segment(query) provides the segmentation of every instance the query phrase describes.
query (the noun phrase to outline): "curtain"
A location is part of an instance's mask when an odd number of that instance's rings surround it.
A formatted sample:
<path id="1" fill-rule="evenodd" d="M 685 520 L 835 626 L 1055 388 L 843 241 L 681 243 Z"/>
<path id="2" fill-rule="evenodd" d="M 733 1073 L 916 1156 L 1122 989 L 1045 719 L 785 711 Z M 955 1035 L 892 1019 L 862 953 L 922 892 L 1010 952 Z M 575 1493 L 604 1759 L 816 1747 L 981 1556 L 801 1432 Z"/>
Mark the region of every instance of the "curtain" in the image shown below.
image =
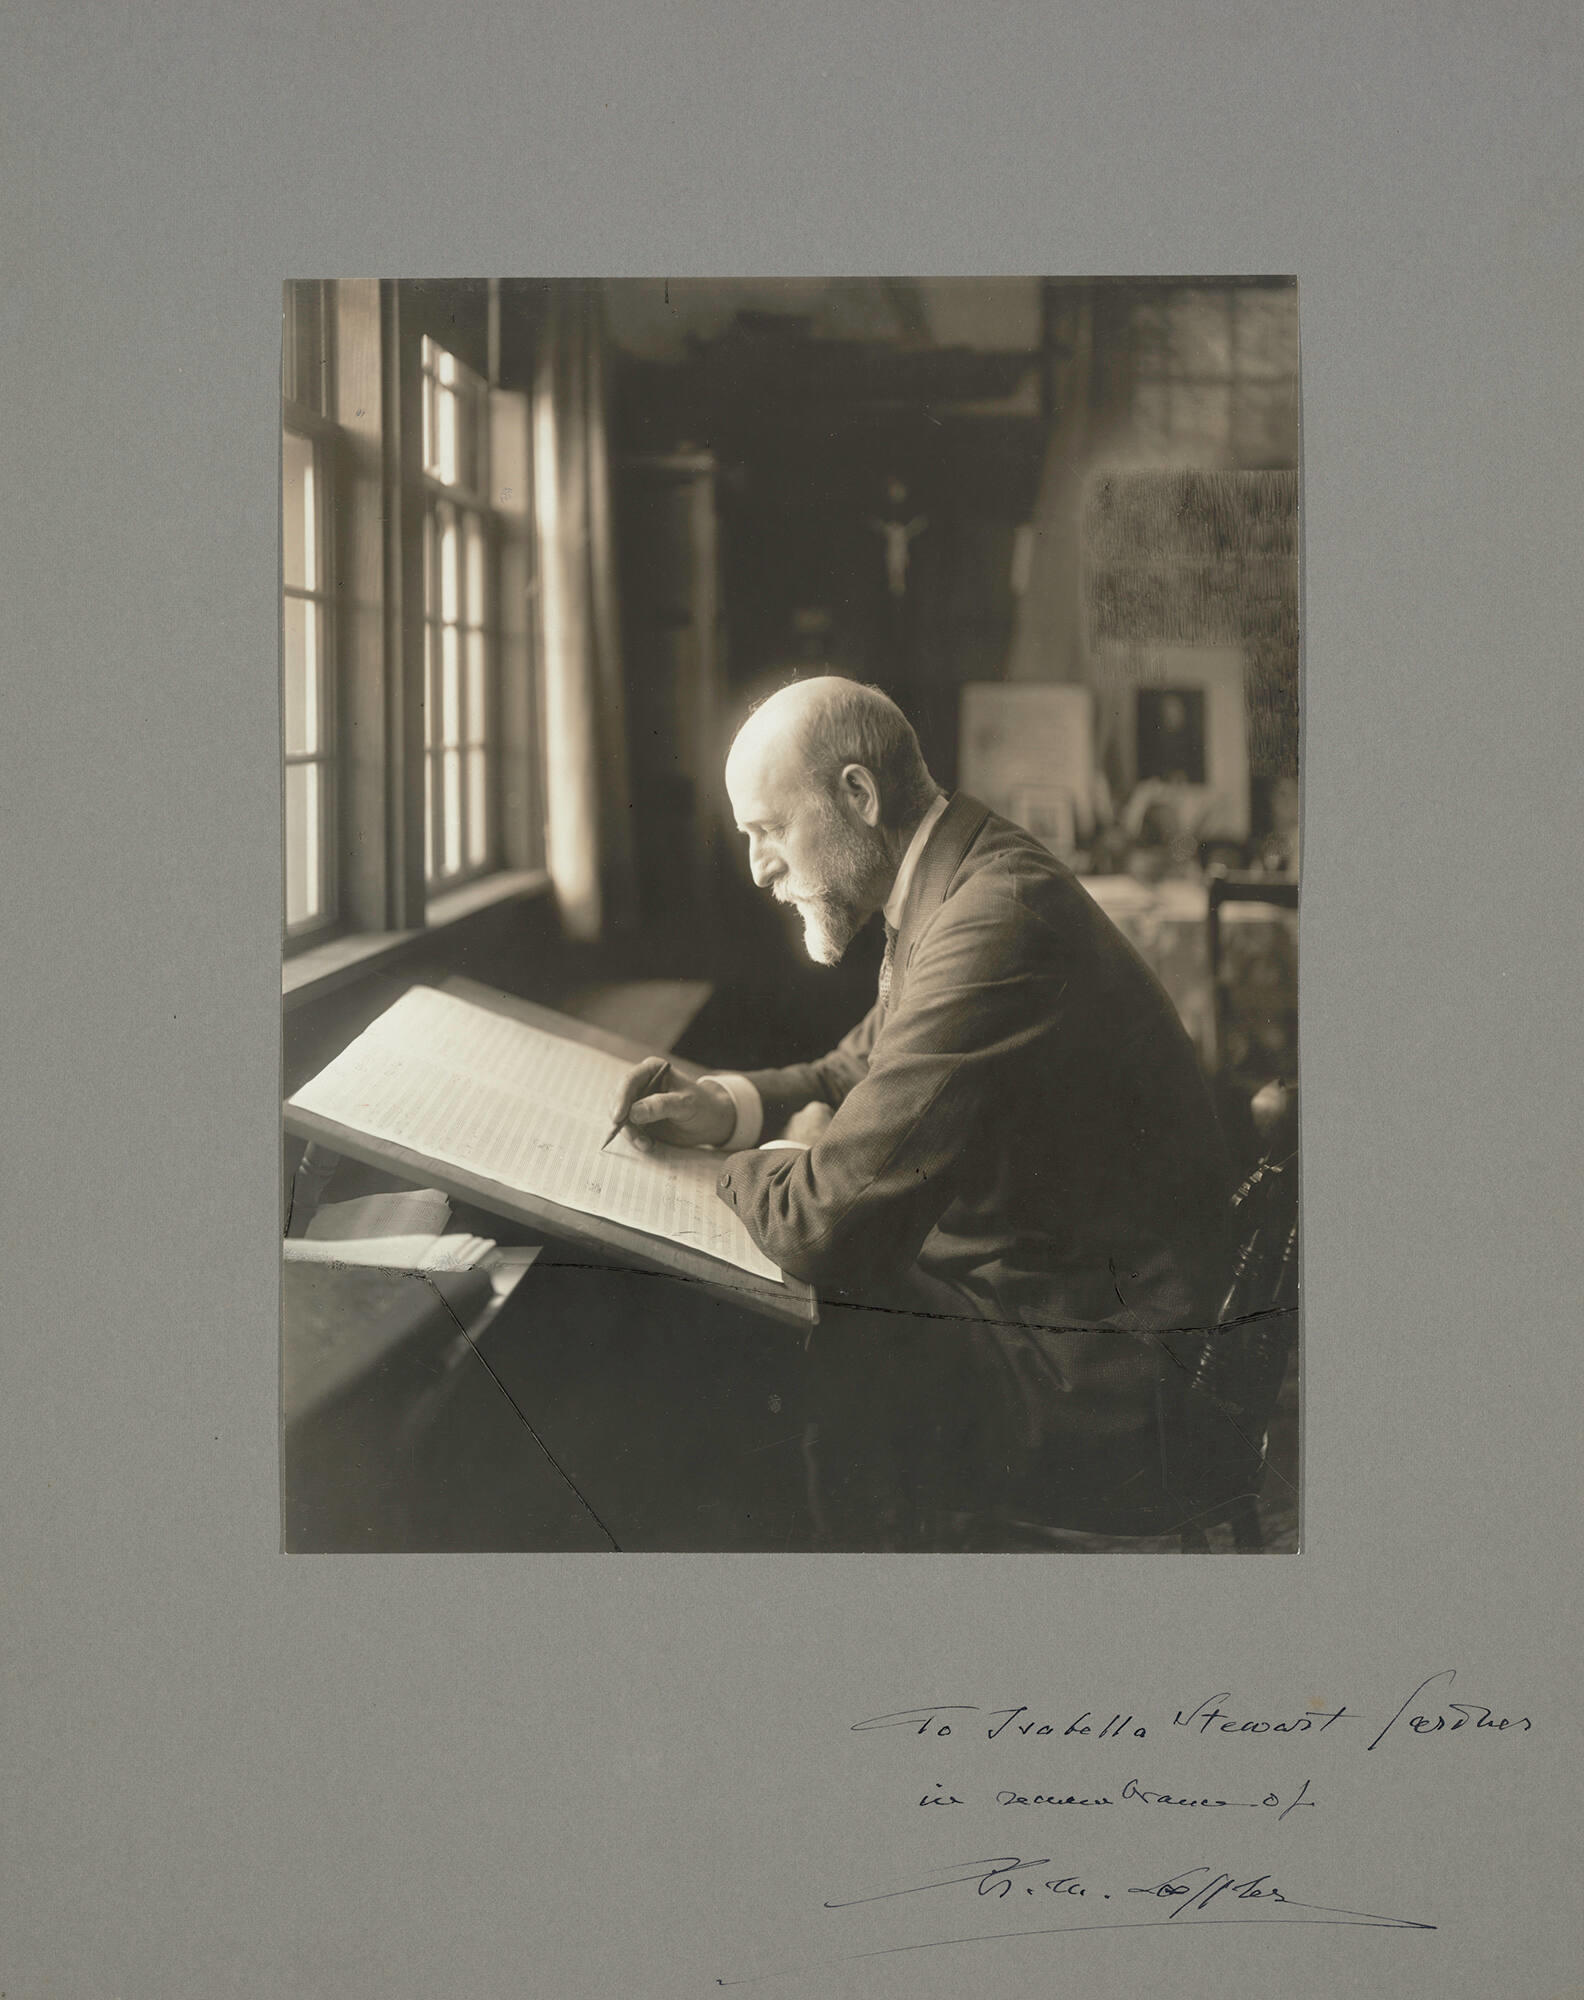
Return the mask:
<path id="1" fill-rule="evenodd" d="M 539 553 L 544 699 L 547 862 L 567 935 L 586 941 L 630 920 L 634 898 L 623 673 L 613 542 L 606 333 L 603 295 L 597 280 L 551 283 L 535 361 L 533 396 L 534 494 Z"/>

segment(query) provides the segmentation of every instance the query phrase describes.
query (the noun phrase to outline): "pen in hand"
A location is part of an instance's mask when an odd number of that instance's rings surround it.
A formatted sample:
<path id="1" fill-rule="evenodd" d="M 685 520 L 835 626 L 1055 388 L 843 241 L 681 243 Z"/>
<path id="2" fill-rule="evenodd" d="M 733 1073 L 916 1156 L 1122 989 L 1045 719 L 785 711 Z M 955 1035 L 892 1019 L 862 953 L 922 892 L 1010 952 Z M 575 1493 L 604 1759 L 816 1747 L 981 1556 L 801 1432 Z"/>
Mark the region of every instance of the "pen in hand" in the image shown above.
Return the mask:
<path id="1" fill-rule="evenodd" d="M 649 1096 L 659 1093 L 668 1087 L 671 1075 L 671 1065 L 666 1061 L 650 1080 L 641 1096 Z M 599 1150 L 603 1152 L 628 1123 L 627 1115 L 616 1120 Z"/>

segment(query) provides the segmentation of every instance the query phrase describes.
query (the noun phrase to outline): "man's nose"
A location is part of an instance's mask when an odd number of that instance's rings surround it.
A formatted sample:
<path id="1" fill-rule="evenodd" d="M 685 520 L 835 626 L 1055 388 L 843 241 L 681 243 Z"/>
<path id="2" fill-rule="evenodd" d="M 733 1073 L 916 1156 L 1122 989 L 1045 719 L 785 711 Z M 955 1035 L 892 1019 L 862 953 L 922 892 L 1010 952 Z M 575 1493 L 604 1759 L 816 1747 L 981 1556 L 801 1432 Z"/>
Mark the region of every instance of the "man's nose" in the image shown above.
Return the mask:
<path id="1" fill-rule="evenodd" d="M 784 866 L 779 859 L 758 840 L 750 840 L 749 857 L 751 875 L 756 887 L 767 889 L 784 871 Z"/>

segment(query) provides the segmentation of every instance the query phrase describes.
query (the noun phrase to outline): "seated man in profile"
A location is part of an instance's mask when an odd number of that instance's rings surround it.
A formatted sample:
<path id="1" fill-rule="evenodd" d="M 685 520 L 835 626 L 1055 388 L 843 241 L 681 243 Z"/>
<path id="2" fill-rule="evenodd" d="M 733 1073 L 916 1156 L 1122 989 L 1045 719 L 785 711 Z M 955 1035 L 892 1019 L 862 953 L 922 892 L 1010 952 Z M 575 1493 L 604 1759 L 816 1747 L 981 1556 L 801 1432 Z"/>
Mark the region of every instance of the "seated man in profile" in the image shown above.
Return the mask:
<path id="1" fill-rule="evenodd" d="M 787 686 L 752 713 L 730 749 L 725 781 L 756 885 L 799 912 L 810 956 L 834 965 L 863 924 L 883 913 L 887 942 L 875 1005 L 834 1051 L 812 1062 L 650 1092 L 659 1064 L 637 1066 L 616 1110 L 640 1136 L 728 1150 L 717 1189 L 776 1265 L 816 1286 L 823 1310 L 815 1345 L 822 1506 L 838 1544 L 867 1547 L 862 1520 L 879 1507 L 892 1544 L 943 1546 L 941 1521 L 1036 1505 L 1049 1525 L 1143 1527 L 1162 1500 L 1162 1462 L 1174 1386 L 1158 1334 L 1209 1324 L 1223 1285 L 1229 1166 L 1191 1043 L 1162 987 L 1075 879 L 1034 838 L 965 795 L 939 792 L 904 714 L 880 691 L 828 676 Z"/>

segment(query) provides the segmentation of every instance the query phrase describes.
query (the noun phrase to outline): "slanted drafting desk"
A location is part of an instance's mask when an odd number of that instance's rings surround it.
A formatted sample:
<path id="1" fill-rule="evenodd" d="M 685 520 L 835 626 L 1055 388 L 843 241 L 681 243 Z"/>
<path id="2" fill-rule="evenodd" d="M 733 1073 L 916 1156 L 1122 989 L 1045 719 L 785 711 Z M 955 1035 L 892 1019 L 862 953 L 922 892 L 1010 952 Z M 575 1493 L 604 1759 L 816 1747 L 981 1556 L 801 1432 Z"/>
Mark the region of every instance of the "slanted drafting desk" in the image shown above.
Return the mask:
<path id="1" fill-rule="evenodd" d="M 386 1170 L 416 1184 L 437 1186 L 452 1196 L 556 1238 L 616 1255 L 636 1266 L 672 1274 L 749 1309 L 798 1324 L 813 1325 L 819 1317 L 813 1288 L 789 1276 L 778 1282 L 732 1266 L 684 1244 L 582 1212 L 339 1123 L 319 1113 L 288 1105 L 285 1111 L 286 1129 L 334 1152 Z M 458 976 L 446 981 L 440 990 L 471 1004 L 633 1063 L 655 1052 L 629 1040 Z M 701 1073 L 697 1067 L 671 1058 L 678 1073 L 693 1079 Z"/>

